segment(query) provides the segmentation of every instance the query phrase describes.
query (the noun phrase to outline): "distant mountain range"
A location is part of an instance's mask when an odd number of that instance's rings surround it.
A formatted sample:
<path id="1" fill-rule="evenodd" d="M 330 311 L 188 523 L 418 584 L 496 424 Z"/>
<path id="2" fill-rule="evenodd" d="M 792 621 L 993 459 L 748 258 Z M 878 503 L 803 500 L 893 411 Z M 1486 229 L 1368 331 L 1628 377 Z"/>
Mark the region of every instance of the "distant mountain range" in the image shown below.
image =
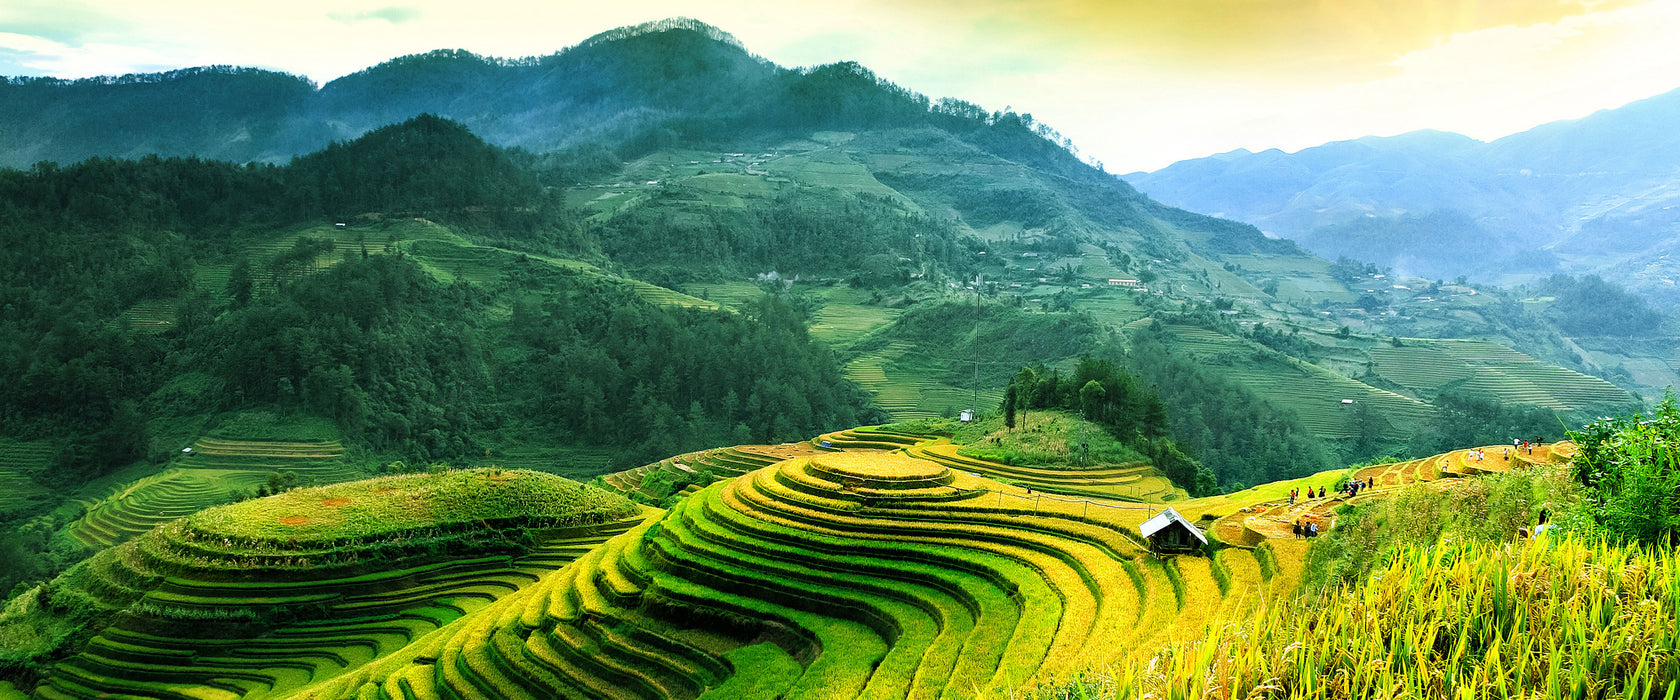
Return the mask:
<path id="1" fill-rule="evenodd" d="M 1491 282 L 1520 282 L 1556 272 L 1597 273 L 1671 304 L 1680 299 L 1680 138 L 1680 94 L 1678 90 L 1575 120 L 1554 122 L 1487 143 L 1449 132 L 1427 131 L 1330 143 L 1293 153 L 1241 150 L 1180 162 L 1151 173 L 1133 173 L 1123 178 L 1163 203 L 1252 223 L 1271 235 L 1292 239 L 1325 257 L 1347 256 L 1392 267 L 1399 272 L 1449 279 L 1460 275 Z"/>

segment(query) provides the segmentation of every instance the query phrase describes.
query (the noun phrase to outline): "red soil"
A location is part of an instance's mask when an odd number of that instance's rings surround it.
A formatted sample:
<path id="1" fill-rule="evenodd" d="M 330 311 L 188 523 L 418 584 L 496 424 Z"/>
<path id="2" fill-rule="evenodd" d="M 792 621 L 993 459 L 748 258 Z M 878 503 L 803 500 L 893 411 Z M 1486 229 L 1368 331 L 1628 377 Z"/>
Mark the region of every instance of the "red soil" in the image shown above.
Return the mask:
<path id="1" fill-rule="evenodd" d="M 349 504 L 352 499 L 340 497 L 338 498 L 333 498 L 324 500 L 320 503 L 325 506 L 340 506 Z"/>
<path id="2" fill-rule="evenodd" d="M 291 526 L 299 526 L 311 522 L 311 519 L 305 516 L 289 516 L 278 519 L 279 524 Z"/>

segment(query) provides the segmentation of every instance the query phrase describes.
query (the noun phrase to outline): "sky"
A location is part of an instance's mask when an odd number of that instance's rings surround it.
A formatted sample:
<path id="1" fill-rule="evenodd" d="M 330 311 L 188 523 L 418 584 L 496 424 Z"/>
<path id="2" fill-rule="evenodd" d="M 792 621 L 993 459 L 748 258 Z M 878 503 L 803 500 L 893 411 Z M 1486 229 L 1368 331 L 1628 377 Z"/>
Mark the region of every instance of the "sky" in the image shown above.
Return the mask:
<path id="1" fill-rule="evenodd" d="M 732 33 L 751 51 L 783 66 L 810 66 L 850 59 L 915 92 L 1028 113 L 1072 139 L 1081 155 L 1116 173 L 1158 169 L 1172 162 L 1240 148 L 1293 151 L 1335 140 L 1436 128 L 1487 140 L 1680 88 L 1680 0 L 1104 0 L 1073 2 L 1006 0 L 830 0 L 820 3 L 719 0 L 522 1 L 518 0 L 289 0 L 283 3 L 224 0 L 7 0 L 0 4 L 0 74 L 74 78 L 211 65 L 258 66 L 307 76 L 319 83 L 403 55 L 450 47 L 498 57 L 545 56 L 611 28 L 675 16 L 693 17 Z"/>

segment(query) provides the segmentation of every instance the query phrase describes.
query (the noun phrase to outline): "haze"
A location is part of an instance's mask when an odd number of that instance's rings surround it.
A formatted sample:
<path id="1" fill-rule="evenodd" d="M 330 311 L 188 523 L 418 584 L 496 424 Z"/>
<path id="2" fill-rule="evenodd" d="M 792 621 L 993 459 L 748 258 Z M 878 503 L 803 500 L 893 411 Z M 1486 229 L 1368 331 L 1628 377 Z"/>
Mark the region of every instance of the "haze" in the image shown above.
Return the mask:
<path id="1" fill-rule="evenodd" d="M 471 2 L 344 3 L 315 0 L 257 5 L 187 0 L 140 3 L 23 0 L 0 7 L 0 75 L 83 77 L 217 64 L 256 66 L 303 74 L 321 83 L 400 55 L 454 47 L 503 58 L 553 53 L 609 27 L 680 15 L 694 17 L 736 34 L 749 49 L 779 64 L 799 66 L 854 60 L 901 84 L 934 97 L 957 96 L 996 109 L 1026 111 L 1073 139 L 1084 157 L 1102 161 L 1110 172 L 1153 170 L 1174 161 L 1237 148 L 1294 150 L 1331 140 L 1433 127 L 1489 140 L 1545 122 L 1576 117 L 1680 87 L 1680 54 L 1671 47 L 1680 30 L 1680 0 L 1402 2 L 1389 0 L 1325 3 L 1306 0 L 1034 3 L 1007 0 L 764 4 L 729 0 L 593 3 Z"/>

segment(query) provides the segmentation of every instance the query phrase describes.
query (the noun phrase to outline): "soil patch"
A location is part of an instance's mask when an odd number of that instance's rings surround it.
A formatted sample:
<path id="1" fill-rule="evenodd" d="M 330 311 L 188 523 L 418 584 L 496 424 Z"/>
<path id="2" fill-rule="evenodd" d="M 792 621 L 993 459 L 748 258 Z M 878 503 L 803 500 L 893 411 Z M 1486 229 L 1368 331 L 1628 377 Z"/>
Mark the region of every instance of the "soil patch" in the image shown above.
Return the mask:
<path id="1" fill-rule="evenodd" d="M 321 503 L 325 506 L 342 506 L 351 503 L 351 499 L 342 497 L 323 500 Z"/>
<path id="2" fill-rule="evenodd" d="M 300 526 L 311 522 L 311 519 L 305 516 L 289 516 L 278 519 L 278 523 L 289 526 Z"/>

